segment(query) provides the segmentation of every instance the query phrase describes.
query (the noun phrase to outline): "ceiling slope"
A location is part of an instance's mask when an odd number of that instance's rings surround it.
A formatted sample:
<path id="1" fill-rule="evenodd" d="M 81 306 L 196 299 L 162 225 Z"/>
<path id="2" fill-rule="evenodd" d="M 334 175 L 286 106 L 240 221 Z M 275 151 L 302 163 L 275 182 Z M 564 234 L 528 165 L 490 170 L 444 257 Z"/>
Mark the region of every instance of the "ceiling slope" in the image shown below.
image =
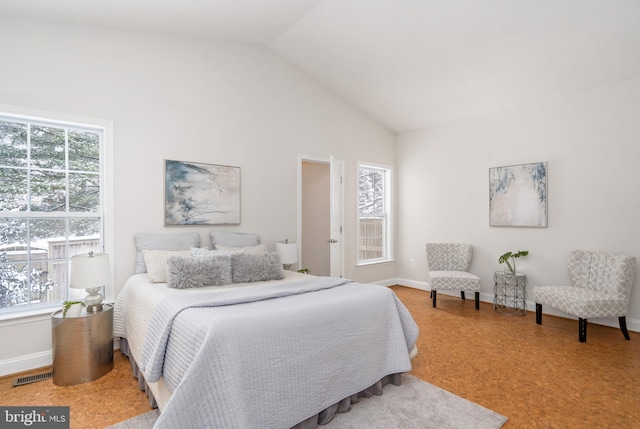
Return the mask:
<path id="1" fill-rule="evenodd" d="M 273 50 L 394 131 L 399 133 L 427 127 L 436 123 L 461 119 L 510 107 L 538 97 L 580 90 L 608 83 L 640 76 L 640 2 L 636 0 L 566 0 L 550 1 L 528 0 L 393 0 L 325 0 L 270 45 Z"/>
<path id="2" fill-rule="evenodd" d="M 267 44 L 285 31 L 317 5 L 322 0 L 54 0 L 1 0 L 0 5 L 0 15 L 34 19 L 40 19 L 56 22 L 89 25 L 128 30 L 219 39 L 237 42 L 260 44 Z"/>
<path id="3" fill-rule="evenodd" d="M 401 133 L 504 109 L 542 97 L 582 90 L 640 76 L 640 0 L 207 0 L 1 0 L 0 15 L 164 34 L 182 35 L 264 45 L 394 132 Z"/>

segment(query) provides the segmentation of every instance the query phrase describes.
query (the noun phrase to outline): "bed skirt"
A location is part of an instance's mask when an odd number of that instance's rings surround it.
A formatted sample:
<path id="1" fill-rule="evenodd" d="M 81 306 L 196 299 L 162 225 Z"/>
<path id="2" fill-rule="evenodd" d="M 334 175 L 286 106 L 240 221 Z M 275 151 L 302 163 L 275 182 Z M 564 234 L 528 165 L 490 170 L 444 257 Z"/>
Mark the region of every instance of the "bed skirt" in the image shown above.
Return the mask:
<path id="1" fill-rule="evenodd" d="M 132 370 L 133 375 L 138 381 L 138 386 L 141 391 L 144 391 L 149 399 L 150 406 L 153 408 L 158 408 L 157 402 L 146 381 L 135 360 L 131 355 L 127 339 L 125 338 L 120 338 L 120 350 L 122 354 L 128 357 Z"/>
<path id="2" fill-rule="evenodd" d="M 321 425 L 325 425 L 329 423 L 337 413 L 344 413 L 350 411 L 352 404 L 358 403 L 360 398 L 368 398 L 372 396 L 379 396 L 383 394 L 383 387 L 388 384 L 391 383 L 397 386 L 401 384 L 401 372 L 395 374 L 387 375 L 371 386 L 355 394 L 349 396 L 323 410 L 319 413 L 306 419 L 292 427 L 291 429 L 314 429 Z M 150 406 L 153 408 L 158 408 L 157 402 L 137 364 L 131 355 L 126 338 L 120 338 L 120 350 L 124 355 L 128 357 L 132 368 L 133 375 L 138 381 L 138 387 L 145 392 L 149 399 Z"/>
<path id="3" fill-rule="evenodd" d="M 391 383 L 397 386 L 401 384 L 401 374 L 397 373 L 386 376 L 371 386 L 334 404 L 315 415 L 294 426 L 292 429 L 313 429 L 320 425 L 324 425 L 329 423 L 337 413 L 344 413 L 351 410 L 351 405 L 358 403 L 360 398 L 368 398 L 375 395 L 379 396 L 383 394 L 383 386 Z"/>

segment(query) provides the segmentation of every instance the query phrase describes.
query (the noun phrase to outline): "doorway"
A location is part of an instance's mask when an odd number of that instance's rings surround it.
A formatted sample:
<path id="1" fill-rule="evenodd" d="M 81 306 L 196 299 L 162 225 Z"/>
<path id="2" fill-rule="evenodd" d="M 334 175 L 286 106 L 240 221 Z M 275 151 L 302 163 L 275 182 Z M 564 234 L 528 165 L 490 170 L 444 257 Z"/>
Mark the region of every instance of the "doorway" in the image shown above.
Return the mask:
<path id="1" fill-rule="evenodd" d="M 308 269 L 312 275 L 343 277 L 342 250 L 342 179 L 343 161 L 337 161 L 332 158 L 320 158 L 300 155 L 299 160 L 298 237 L 299 258 L 299 267 Z"/>

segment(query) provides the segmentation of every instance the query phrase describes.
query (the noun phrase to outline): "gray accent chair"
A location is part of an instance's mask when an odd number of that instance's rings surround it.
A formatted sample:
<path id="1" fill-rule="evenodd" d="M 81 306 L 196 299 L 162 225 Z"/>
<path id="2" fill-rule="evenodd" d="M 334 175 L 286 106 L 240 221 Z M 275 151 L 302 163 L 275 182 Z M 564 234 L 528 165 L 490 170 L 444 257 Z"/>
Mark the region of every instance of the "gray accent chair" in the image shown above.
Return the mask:
<path id="1" fill-rule="evenodd" d="M 470 244 L 460 243 L 426 243 L 426 249 L 429 279 L 433 307 L 436 307 L 437 295 L 437 291 L 459 291 L 463 300 L 465 299 L 465 291 L 475 292 L 475 309 L 479 310 L 480 281 L 478 276 L 469 272 L 472 260 L 473 249 Z"/>
<path id="2" fill-rule="evenodd" d="M 609 253 L 578 250 L 569 252 L 568 267 L 572 286 L 540 286 L 534 288 L 534 300 L 536 304 L 536 323 L 540 325 L 542 321 L 542 306 L 545 305 L 569 314 L 578 317 L 578 338 L 580 342 L 586 342 L 587 326 L 587 319 L 617 317 L 619 322 L 622 333 L 626 339 L 630 340 L 626 325 L 626 318 L 635 271 L 636 258 L 631 256 Z"/>

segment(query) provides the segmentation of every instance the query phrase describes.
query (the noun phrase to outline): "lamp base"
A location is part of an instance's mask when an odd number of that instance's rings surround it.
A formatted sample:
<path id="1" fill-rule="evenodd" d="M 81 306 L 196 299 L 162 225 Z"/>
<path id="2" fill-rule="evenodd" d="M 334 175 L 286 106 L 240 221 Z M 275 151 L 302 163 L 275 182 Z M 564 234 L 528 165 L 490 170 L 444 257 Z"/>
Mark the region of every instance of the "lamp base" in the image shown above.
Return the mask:
<path id="1" fill-rule="evenodd" d="M 98 305 L 86 306 L 85 308 L 87 313 L 97 313 L 102 311 L 102 304 L 96 304 Z"/>
<path id="2" fill-rule="evenodd" d="M 94 313 L 102 311 L 102 306 L 103 296 L 100 292 L 101 288 L 97 287 L 98 288 L 89 288 L 85 289 L 88 295 L 84 298 L 87 313 Z"/>

